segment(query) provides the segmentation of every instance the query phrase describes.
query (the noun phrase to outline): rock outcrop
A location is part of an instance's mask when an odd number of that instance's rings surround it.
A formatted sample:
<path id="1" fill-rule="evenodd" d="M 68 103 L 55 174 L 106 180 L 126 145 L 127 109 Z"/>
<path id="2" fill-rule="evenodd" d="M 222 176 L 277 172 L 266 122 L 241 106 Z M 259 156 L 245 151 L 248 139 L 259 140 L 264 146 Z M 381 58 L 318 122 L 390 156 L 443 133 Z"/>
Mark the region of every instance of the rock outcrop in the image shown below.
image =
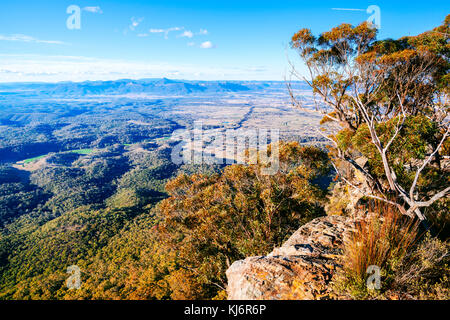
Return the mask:
<path id="1" fill-rule="evenodd" d="M 353 219 L 341 216 L 328 216 L 315 219 L 299 228 L 281 247 L 274 249 L 268 256 L 251 257 L 233 263 L 227 271 L 228 284 L 227 291 L 229 300 L 304 299 L 325 299 L 330 298 L 330 291 L 329 284 L 334 274 L 341 266 L 339 260 L 344 245 L 354 229 L 355 224 Z"/>

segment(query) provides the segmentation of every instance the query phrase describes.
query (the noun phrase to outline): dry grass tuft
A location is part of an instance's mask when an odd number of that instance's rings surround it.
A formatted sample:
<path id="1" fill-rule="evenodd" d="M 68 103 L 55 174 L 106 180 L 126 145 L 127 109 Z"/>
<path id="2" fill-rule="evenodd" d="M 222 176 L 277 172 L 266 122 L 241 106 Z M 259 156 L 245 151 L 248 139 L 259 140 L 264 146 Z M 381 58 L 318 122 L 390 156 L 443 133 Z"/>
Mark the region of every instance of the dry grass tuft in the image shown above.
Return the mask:
<path id="1" fill-rule="evenodd" d="M 367 288 L 366 281 L 369 275 L 367 272 L 369 266 L 373 265 L 379 267 L 383 278 L 382 287 L 387 285 L 392 280 L 389 276 L 396 267 L 404 258 L 417 241 L 418 237 L 418 223 L 401 215 L 393 206 L 379 205 L 369 211 L 367 218 L 359 222 L 353 235 L 346 245 L 343 257 L 343 269 L 341 274 L 337 276 L 335 282 L 336 288 L 340 294 L 344 294 L 350 298 L 363 298 L 377 293 Z"/>

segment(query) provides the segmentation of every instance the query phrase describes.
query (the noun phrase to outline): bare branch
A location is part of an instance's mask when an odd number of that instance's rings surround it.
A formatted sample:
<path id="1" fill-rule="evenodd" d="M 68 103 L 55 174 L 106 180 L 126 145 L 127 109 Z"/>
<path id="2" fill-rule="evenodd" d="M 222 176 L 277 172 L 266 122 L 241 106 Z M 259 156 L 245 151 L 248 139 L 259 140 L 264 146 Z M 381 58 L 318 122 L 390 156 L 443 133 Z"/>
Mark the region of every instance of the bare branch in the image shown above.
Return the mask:
<path id="1" fill-rule="evenodd" d="M 438 145 L 435 149 L 430 155 L 424 162 L 422 165 L 416 172 L 414 180 L 409 192 L 410 198 L 413 199 L 414 190 L 415 190 L 417 182 L 421 172 L 432 159 L 434 156 L 438 151 L 439 150 L 446 139 L 450 131 L 450 126 L 448 126 L 446 131 L 443 137 Z"/>
<path id="2" fill-rule="evenodd" d="M 342 175 L 336 166 L 332 161 L 331 163 L 334 168 L 343 181 L 347 183 L 350 186 L 355 189 L 363 195 L 370 198 L 382 201 L 389 204 L 396 206 L 400 211 L 403 214 L 407 215 L 413 219 L 413 215 L 409 212 L 404 209 L 401 205 L 393 201 L 372 194 L 368 194 L 358 187 L 351 182 Z"/>
<path id="3" fill-rule="evenodd" d="M 383 149 L 383 153 L 384 151 L 386 153 L 392 143 L 395 139 L 398 134 L 402 128 L 405 120 L 406 118 L 406 116 L 403 104 L 401 101 L 400 97 L 398 95 L 399 101 L 400 99 L 400 104 L 402 111 L 402 116 L 400 117 L 399 118 L 397 123 L 395 132 L 394 134 Z M 401 124 L 400 122 L 401 120 Z"/>
<path id="4" fill-rule="evenodd" d="M 448 187 L 434 195 L 434 196 L 427 201 L 423 202 L 415 202 L 415 204 L 419 207 L 427 207 L 434 203 L 436 201 L 442 198 L 448 194 L 449 192 L 450 194 L 450 186 Z"/>

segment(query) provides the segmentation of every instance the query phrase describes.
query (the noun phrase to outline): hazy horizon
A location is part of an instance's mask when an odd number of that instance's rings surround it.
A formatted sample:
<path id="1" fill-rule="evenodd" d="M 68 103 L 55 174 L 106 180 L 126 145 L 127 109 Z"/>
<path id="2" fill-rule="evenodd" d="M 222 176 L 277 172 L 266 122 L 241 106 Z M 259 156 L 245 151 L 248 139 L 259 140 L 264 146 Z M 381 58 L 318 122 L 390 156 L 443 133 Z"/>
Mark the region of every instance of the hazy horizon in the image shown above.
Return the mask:
<path id="1" fill-rule="evenodd" d="M 204 79 L 196 79 L 176 78 L 158 77 L 153 78 L 122 78 L 102 80 L 87 80 L 73 81 L 69 80 L 57 81 L 17 81 L 9 82 L 0 80 L 0 84 L 49 84 L 72 83 L 80 83 L 99 82 L 134 81 L 146 81 L 155 80 L 155 81 L 164 79 L 176 82 L 280 82 L 286 82 L 286 80 L 262 79 L 263 80 L 241 79 L 242 80 L 234 79 L 227 80 L 217 79 L 212 79 L 208 80 Z M 298 80 L 293 80 L 289 82 L 305 82 Z"/>

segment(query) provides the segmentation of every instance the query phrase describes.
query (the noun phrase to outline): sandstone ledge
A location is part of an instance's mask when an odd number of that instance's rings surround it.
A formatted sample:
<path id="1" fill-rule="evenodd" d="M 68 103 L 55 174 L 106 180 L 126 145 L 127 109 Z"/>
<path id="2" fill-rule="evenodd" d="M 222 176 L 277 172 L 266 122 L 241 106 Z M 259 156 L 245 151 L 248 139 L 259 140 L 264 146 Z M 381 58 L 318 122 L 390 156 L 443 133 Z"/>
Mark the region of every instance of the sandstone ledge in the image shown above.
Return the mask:
<path id="1" fill-rule="evenodd" d="M 251 257 L 233 263 L 227 271 L 228 285 L 227 289 L 228 299 L 233 300 L 324 299 L 330 298 L 329 284 L 335 272 L 341 267 L 339 259 L 342 253 L 343 246 L 354 229 L 354 220 L 343 216 L 327 216 L 314 219 L 300 228 L 280 247 L 274 249 L 268 256 Z"/>

